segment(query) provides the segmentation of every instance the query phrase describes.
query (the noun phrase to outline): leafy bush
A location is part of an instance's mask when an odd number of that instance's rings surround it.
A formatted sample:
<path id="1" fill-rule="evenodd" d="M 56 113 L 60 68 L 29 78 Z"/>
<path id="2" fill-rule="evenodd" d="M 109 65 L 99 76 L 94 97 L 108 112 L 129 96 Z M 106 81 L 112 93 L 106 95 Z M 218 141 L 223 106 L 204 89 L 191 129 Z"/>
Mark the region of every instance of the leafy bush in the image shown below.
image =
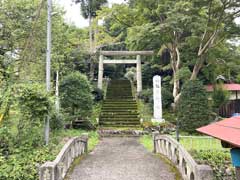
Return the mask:
<path id="1" fill-rule="evenodd" d="M 201 164 L 206 164 L 210 165 L 213 169 L 214 175 L 216 180 L 220 180 L 235 179 L 235 176 L 234 169 L 231 164 L 231 159 L 229 151 L 224 151 L 218 150 L 220 151 L 214 150 L 204 150 L 202 151 L 192 151 L 191 153 L 196 160 Z"/>
<path id="2" fill-rule="evenodd" d="M 212 94 L 213 106 L 213 107 L 217 109 L 227 102 L 229 98 L 229 94 L 228 91 L 224 90 L 222 86 L 220 85 L 216 85 L 214 88 L 214 90 Z"/>
<path id="3" fill-rule="evenodd" d="M 164 108 L 168 108 L 170 107 L 172 102 L 173 102 L 173 97 L 171 92 L 166 89 L 167 88 L 162 87 L 161 91 L 162 93 L 162 107 Z M 153 108 L 153 89 L 145 89 L 147 90 L 143 90 L 140 95 L 139 95 L 141 99 L 143 99 L 145 103 L 149 103 L 151 107 L 152 106 Z"/>
<path id="4" fill-rule="evenodd" d="M 63 125 L 64 118 L 62 114 L 60 113 L 52 112 L 50 120 L 50 128 L 53 130 L 57 130 L 63 128 L 63 127 L 64 123 Z"/>
<path id="5" fill-rule="evenodd" d="M 42 129 L 43 124 L 44 120 L 51 110 L 52 104 L 50 97 L 43 86 L 39 84 L 35 83 L 33 84 L 22 84 L 16 87 L 17 91 L 18 106 L 20 111 L 21 117 L 19 120 L 18 125 L 18 138 L 17 136 L 18 143 L 25 144 L 29 145 L 34 147 L 39 145 L 43 142 Z"/>
<path id="6" fill-rule="evenodd" d="M 205 90 L 204 87 L 200 81 L 196 80 L 192 81 L 190 81 L 186 83 L 183 87 L 182 93 L 177 106 L 177 116 L 180 123 L 180 128 L 185 131 L 191 133 L 195 132 L 195 129 L 209 123 L 209 116 L 210 112 L 209 111 L 207 95 Z"/>
<path id="7" fill-rule="evenodd" d="M 0 179 L 3 180 L 34 180 L 38 179 L 38 166 L 39 166 L 43 163 L 48 160 L 53 160 L 54 156 L 50 154 L 50 149 L 46 147 L 44 148 L 35 150 L 28 147 L 22 147 L 24 148 L 16 149 L 8 158 L 4 158 L 0 153 Z"/>
<path id="8" fill-rule="evenodd" d="M 146 90 L 142 90 L 142 91 L 139 95 L 140 98 L 146 103 L 147 103 L 153 104 L 153 89 L 144 89 Z"/>
<path id="9" fill-rule="evenodd" d="M 171 92 L 165 88 L 162 88 L 162 104 L 163 108 L 170 108 L 171 106 L 172 101 L 173 103 L 173 96 Z"/>
<path id="10" fill-rule="evenodd" d="M 34 180 L 39 179 L 38 174 L 39 176 L 38 170 L 41 164 L 47 161 L 51 161 L 55 159 L 57 154 L 58 154 L 68 138 L 73 137 L 79 136 L 83 133 L 87 133 L 85 131 L 73 130 L 61 130 L 55 131 L 51 135 L 51 140 L 48 146 L 43 146 L 34 148 L 26 145 L 19 147 L 14 147 L 10 154 L 7 157 L 0 152 L 0 180 Z M 98 133 L 94 131 L 89 132 L 89 150 L 92 150 L 98 142 Z"/>
<path id="11" fill-rule="evenodd" d="M 41 84 L 35 83 L 33 84 L 23 84 L 17 87 L 18 95 L 17 97 L 21 113 L 21 115 L 28 119 L 32 121 L 43 121 L 51 109 L 52 105 L 52 102 L 50 101 L 50 97 L 43 86 Z"/>
<path id="12" fill-rule="evenodd" d="M 68 114 L 74 118 L 77 117 L 85 117 L 90 116 L 92 110 L 93 102 L 93 98 L 91 92 L 91 87 L 89 82 L 86 76 L 78 72 L 74 72 L 64 77 L 59 86 L 61 98 L 61 106 L 64 110 L 64 112 Z"/>
<path id="13" fill-rule="evenodd" d="M 0 154 L 5 155 L 3 156 L 7 156 L 10 152 L 10 148 L 13 140 L 13 138 L 8 128 L 4 126 L 1 127 L 0 125 Z"/>

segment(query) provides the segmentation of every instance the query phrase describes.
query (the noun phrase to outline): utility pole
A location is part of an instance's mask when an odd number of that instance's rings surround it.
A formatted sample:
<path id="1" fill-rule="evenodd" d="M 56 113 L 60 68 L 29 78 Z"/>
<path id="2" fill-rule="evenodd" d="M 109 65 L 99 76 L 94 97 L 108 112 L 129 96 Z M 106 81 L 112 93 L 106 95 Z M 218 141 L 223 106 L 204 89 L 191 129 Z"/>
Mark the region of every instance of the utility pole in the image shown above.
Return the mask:
<path id="1" fill-rule="evenodd" d="M 51 29 L 52 21 L 51 23 L 52 9 L 52 0 L 48 0 L 47 3 L 47 10 L 48 14 L 47 21 L 47 42 L 46 59 L 46 88 L 47 92 L 50 92 L 50 79 L 51 57 Z M 47 117 L 45 121 L 45 144 L 48 145 L 49 141 L 50 125 L 49 126 L 50 117 L 48 114 Z"/>

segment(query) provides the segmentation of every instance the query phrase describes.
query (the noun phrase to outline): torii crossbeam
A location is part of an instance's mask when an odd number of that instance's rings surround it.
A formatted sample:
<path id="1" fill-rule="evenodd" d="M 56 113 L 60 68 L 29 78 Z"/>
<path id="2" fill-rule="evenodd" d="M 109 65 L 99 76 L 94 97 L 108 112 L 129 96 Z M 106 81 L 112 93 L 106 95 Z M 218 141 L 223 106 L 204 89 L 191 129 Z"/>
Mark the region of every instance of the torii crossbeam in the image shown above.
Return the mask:
<path id="1" fill-rule="evenodd" d="M 142 90 L 142 79 L 141 60 L 141 56 L 148 56 L 153 55 L 154 52 L 152 51 L 100 51 L 99 63 L 98 76 L 98 88 L 101 89 L 102 89 L 102 85 L 104 68 L 104 64 L 136 64 L 137 74 L 137 93 L 140 93 Z M 104 60 L 104 58 L 105 56 L 136 56 L 136 59 L 122 59 Z"/>

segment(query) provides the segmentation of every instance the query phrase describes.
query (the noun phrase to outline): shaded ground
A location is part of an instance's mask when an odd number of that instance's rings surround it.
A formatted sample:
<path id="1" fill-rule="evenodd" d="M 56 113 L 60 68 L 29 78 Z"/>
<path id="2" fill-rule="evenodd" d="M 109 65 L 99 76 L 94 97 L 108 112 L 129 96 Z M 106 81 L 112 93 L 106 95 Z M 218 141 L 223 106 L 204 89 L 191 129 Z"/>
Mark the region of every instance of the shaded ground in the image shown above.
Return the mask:
<path id="1" fill-rule="evenodd" d="M 139 143 L 137 138 L 129 138 L 126 137 L 122 138 L 103 138 L 97 146 L 95 150 L 81 160 L 80 164 L 76 166 L 68 177 L 68 180 L 174 180 L 176 175 L 172 172 L 170 172 L 170 168 L 159 158 L 158 158 L 153 154 L 149 152 Z"/>

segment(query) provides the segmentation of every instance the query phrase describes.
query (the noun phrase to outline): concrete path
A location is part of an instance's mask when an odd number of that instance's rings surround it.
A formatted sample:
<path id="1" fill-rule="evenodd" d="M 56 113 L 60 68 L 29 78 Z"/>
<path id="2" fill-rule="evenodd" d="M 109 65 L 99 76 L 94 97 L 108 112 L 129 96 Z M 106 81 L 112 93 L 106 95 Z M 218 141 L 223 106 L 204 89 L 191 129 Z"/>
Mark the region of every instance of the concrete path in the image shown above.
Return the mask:
<path id="1" fill-rule="evenodd" d="M 80 164 L 75 167 L 72 173 L 68 176 L 68 180 L 174 180 L 174 173 L 170 172 L 169 168 L 161 159 L 157 157 L 152 153 L 149 152 L 139 143 L 137 138 L 126 138 L 128 137 L 119 138 L 103 138 L 97 146 L 95 150 L 81 160 Z"/>

